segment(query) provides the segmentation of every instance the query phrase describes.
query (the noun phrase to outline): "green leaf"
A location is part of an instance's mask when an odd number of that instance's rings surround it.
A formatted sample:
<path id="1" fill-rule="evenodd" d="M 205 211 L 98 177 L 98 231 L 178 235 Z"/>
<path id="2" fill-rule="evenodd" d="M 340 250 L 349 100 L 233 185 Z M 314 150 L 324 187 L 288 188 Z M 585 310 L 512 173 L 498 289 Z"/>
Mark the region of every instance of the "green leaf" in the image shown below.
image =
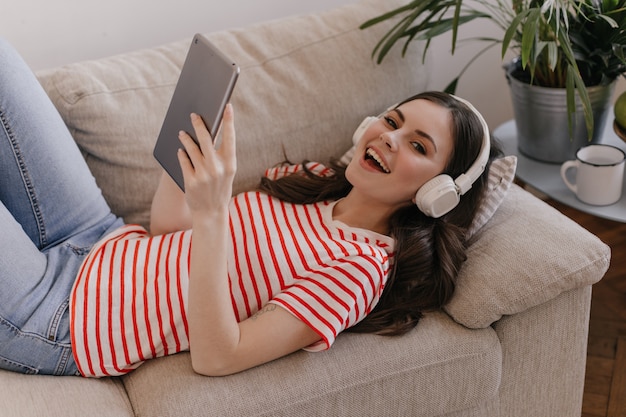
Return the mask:
<path id="1" fill-rule="evenodd" d="M 454 79 L 445 87 L 444 92 L 451 94 L 455 94 L 457 86 L 460 76 L 459 76 Z"/>
<path id="2" fill-rule="evenodd" d="M 411 10 L 415 8 L 417 4 L 422 2 L 418 0 L 385 13 L 369 20 L 360 25 L 360 29 L 362 30 L 370 27 L 392 18 L 399 14 L 403 13 L 406 11 Z"/>
<path id="3" fill-rule="evenodd" d="M 569 137 L 573 139 L 573 135 L 575 116 L 576 107 L 575 96 L 575 84 L 574 75 L 569 66 L 568 68 L 566 79 L 566 97 L 568 120 L 568 125 Z"/>
<path id="4" fill-rule="evenodd" d="M 535 42 L 539 22 L 542 18 L 541 10 L 538 8 L 529 9 L 528 16 L 522 27 L 522 43 L 521 50 L 522 66 L 525 67 L 529 63 L 530 59 Z"/>
<path id="5" fill-rule="evenodd" d="M 504 57 L 509 48 L 510 43 L 517 33 L 518 28 L 522 23 L 525 19 L 529 12 L 530 11 L 524 11 L 516 16 L 512 21 L 505 33 L 502 43 L 502 49 L 501 56 Z"/>
<path id="6" fill-rule="evenodd" d="M 618 23 L 613 19 L 608 16 L 604 15 L 598 15 L 598 18 L 605 20 L 611 27 L 615 29 L 620 27 L 619 26 Z"/>
<path id="7" fill-rule="evenodd" d="M 376 46 L 374 50 L 373 55 L 378 54 L 378 58 L 377 62 L 380 64 L 384 58 L 393 46 L 401 37 L 405 36 L 406 29 L 410 26 L 414 19 L 412 15 L 409 15 L 396 24 L 383 38 Z"/>
<path id="8" fill-rule="evenodd" d="M 442 19 L 433 24 L 425 25 L 422 29 L 423 33 L 418 36 L 417 39 L 422 40 L 433 38 L 441 35 L 451 30 L 454 32 L 457 28 L 457 26 L 467 23 L 475 19 L 489 17 L 482 13 L 472 13 L 460 17 L 457 19 Z M 455 39 L 452 44 L 456 43 Z"/>
<path id="9" fill-rule="evenodd" d="M 570 136 L 572 136 L 573 122 L 576 110 L 575 93 L 577 93 L 582 106 L 584 116 L 588 139 L 591 140 L 593 136 L 594 122 L 593 113 L 590 100 L 587 89 L 578 70 L 572 66 L 568 66 L 567 71 L 567 80 L 566 87 L 568 118 L 568 125 L 570 128 Z"/>
<path id="10" fill-rule="evenodd" d="M 575 82 L 577 92 L 583 108 L 585 123 L 587 131 L 588 138 L 589 142 L 593 137 L 594 123 L 593 111 L 591 106 L 591 102 L 588 93 L 587 88 L 578 70 L 574 69 L 570 66 L 568 69 L 568 76 L 571 71 Z"/>
<path id="11" fill-rule="evenodd" d="M 539 41 L 537 44 L 534 60 L 537 61 L 540 55 L 545 51 L 547 51 L 545 55 L 547 59 L 548 67 L 554 72 L 558 63 L 558 46 L 556 42 L 552 41 Z"/>
<path id="12" fill-rule="evenodd" d="M 452 43 L 451 54 L 454 54 L 458 33 L 458 27 L 460 23 L 460 18 L 462 2 L 464 0 L 457 0 L 456 5 L 454 12 L 453 25 L 452 39 Z"/>

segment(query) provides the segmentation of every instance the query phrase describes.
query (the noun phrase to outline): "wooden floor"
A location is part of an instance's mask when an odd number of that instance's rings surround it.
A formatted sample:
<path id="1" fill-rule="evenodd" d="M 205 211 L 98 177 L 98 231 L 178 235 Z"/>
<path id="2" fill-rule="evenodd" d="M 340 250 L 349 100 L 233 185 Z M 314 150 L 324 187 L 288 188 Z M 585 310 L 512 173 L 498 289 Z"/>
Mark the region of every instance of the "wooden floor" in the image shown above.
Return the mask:
<path id="1" fill-rule="evenodd" d="M 547 201 L 552 205 L 593 233 L 610 246 L 612 250 L 611 265 L 605 277 L 598 283 L 593 286 L 592 302 L 585 383 L 582 412 L 582 417 L 607 417 L 626 416 L 626 224 L 597 218 L 551 201 Z"/>

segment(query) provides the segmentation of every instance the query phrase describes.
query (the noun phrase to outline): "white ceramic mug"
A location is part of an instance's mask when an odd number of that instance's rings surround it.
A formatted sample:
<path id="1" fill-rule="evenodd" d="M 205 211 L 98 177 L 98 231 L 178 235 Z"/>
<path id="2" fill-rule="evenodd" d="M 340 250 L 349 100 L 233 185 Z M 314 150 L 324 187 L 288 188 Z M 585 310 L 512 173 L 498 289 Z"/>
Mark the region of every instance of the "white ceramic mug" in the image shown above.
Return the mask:
<path id="1" fill-rule="evenodd" d="M 573 191 L 582 202 L 592 205 L 609 205 L 617 202 L 621 197 L 626 155 L 621 149 L 609 145 L 595 144 L 580 148 L 576 154 L 576 160 L 567 161 L 562 164 L 560 172 L 563 179 L 568 188 Z M 569 169 L 575 169 L 575 183 L 570 182 L 566 173 Z"/>

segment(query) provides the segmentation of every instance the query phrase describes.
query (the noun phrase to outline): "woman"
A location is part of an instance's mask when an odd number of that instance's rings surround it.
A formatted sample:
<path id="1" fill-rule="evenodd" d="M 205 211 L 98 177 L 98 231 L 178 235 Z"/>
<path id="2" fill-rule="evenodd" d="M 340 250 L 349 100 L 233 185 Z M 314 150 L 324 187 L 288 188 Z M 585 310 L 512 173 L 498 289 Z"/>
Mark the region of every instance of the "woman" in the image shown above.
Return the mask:
<path id="1" fill-rule="evenodd" d="M 454 210 L 437 220 L 421 214 L 413 202 L 417 189 L 443 171 L 456 178 L 476 159 L 485 133 L 478 115 L 460 101 L 442 93 L 429 93 L 412 98 L 373 122 L 365 131 L 350 165 L 327 168 L 314 164 L 294 167 L 295 175 L 283 175 L 285 167 L 271 169 L 258 190 L 231 197 L 232 183 L 236 171 L 234 113 L 229 104 L 223 118 L 222 145 L 217 151 L 201 118 L 191 115 L 200 147 L 183 131 L 179 156 L 185 179 L 185 194 L 164 174 L 153 201 L 151 234 L 137 225 L 126 225 L 111 213 L 64 124 L 27 67 L 11 47 L 0 40 L 0 170 L 0 220 L 3 230 L 0 245 L 0 367 L 18 372 L 92 376 L 120 375 L 131 371 L 147 359 L 190 349 L 194 371 L 207 375 L 223 375 L 241 371 L 301 349 L 326 350 L 342 330 L 400 334 L 415 326 L 423 311 L 439 308 L 451 297 L 457 272 L 465 257 L 464 229 L 468 228 L 484 185 L 479 179 Z"/>

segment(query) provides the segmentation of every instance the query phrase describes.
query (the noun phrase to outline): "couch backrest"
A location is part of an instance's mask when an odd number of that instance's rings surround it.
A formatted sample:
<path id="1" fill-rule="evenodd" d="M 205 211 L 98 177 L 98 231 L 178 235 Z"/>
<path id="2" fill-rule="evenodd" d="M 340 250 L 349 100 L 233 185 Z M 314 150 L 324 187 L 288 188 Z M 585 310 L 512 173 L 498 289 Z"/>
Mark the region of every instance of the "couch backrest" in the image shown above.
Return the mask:
<path id="1" fill-rule="evenodd" d="M 265 169 L 284 160 L 299 162 L 305 158 L 325 162 L 348 149 L 353 131 L 364 116 L 377 114 L 386 107 L 426 88 L 427 74 L 421 63 L 421 48 L 414 42 L 403 59 L 399 47 L 379 66 L 372 58 L 370 53 L 390 24 L 361 31 L 358 27 L 368 19 L 403 4 L 405 0 L 363 0 L 357 3 L 317 14 L 292 17 L 258 24 L 249 28 L 207 33 L 208 37 L 241 66 L 241 75 L 232 98 L 235 109 L 239 168 L 235 184 L 235 192 L 254 187 Z M 191 38 L 159 47 L 96 60 L 76 63 L 38 73 L 39 78 L 74 136 L 113 210 L 130 222 L 147 224 L 149 220 L 149 205 L 160 175 L 160 168 L 152 156 L 152 150 L 191 39 Z"/>

